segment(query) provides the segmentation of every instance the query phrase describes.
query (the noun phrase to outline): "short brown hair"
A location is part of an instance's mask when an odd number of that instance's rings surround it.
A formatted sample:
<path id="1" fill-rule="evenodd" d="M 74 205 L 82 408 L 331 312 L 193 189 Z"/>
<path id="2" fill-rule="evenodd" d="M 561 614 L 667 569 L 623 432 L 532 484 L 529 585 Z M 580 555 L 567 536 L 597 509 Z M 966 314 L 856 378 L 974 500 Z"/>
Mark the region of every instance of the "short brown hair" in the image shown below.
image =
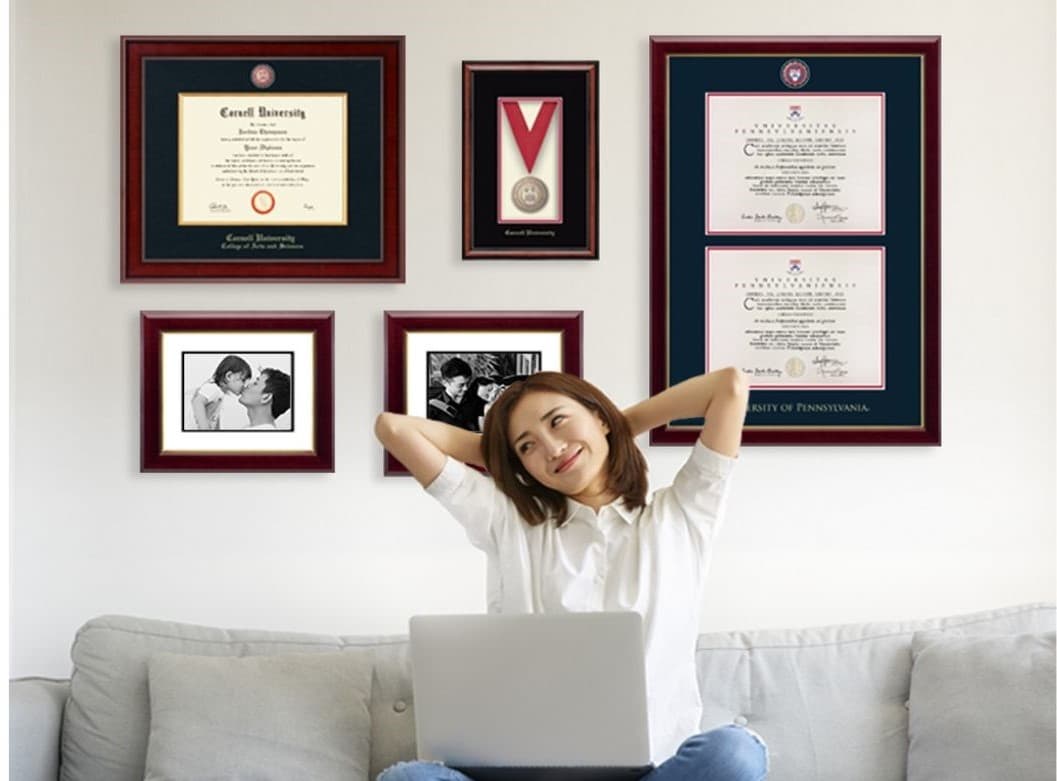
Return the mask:
<path id="1" fill-rule="evenodd" d="M 591 411 L 597 413 L 608 428 L 607 488 L 622 498 L 629 509 L 644 507 L 647 487 L 647 466 L 644 456 L 637 446 L 625 416 L 606 395 L 593 385 L 576 376 L 559 372 L 539 372 L 512 384 L 501 394 L 489 410 L 484 422 L 482 440 L 483 461 L 501 491 L 512 499 L 521 516 L 531 525 L 539 525 L 552 516 L 560 524 L 566 521 L 567 497 L 562 493 L 541 484 L 526 471 L 509 440 L 509 428 L 511 412 L 524 395 L 534 392 L 555 392 L 575 400 Z"/>

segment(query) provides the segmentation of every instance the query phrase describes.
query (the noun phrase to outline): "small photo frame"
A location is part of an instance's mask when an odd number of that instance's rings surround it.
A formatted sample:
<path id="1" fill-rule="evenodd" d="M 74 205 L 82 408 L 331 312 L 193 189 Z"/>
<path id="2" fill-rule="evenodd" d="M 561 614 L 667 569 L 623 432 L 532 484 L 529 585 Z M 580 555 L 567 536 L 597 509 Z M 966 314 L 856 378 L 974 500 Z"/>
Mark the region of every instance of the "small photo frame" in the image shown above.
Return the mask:
<path id="1" fill-rule="evenodd" d="M 333 312 L 141 312 L 142 419 L 141 424 L 141 471 L 334 471 L 333 405 Z"/>
<path id="2" fill-rule="evenodd" d="M 385 312 L 386 411 L 437 420 L 475 432 L 480 432 L 487 409 L 510 384 L 538 371 L 560 371 L 582 376 L 582 311 L 554 311 L 546 312 Z M 386 451 L 384 475 L 409 475 L 402 464 Z"/>
<path id="3" fill-rule="evenodd" d="M 503 258 L 518 259 L 598 259 L 598 62 L 469 62 L 463 62 L 463 257 L 467 259 Z"/>

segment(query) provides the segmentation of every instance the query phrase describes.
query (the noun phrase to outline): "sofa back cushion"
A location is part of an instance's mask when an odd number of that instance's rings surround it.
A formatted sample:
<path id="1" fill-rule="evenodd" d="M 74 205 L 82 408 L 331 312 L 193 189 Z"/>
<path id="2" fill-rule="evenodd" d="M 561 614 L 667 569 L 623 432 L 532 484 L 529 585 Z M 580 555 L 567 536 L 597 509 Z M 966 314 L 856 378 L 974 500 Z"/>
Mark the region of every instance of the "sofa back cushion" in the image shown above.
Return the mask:
<path id="1" fill-rule="evenodd" d="M 964 635 L 1012 634 L 1053 631 L 1056 611 L 1052 605 L 1027 605 L 950 618 L 894 623 L 857 624 L 815 629 L 715 633 L 700 635 L 697 648 L 698 679 L 704 705 L 702 730 L 731 722 L 742 723 L 761 734 L 769 745 L 771 760 L 770 781 L 835 780 L 902 781 L 906 778 L 907 732 L 912 637 L 915 632 L 938 629 Z M 143 781 L 149 731 L 148 661 L 157 652 L 205 655 L 247 656 L 368 649 L 372 653 L 370 778 L 396 761 L 415 757 L 414 721 L 407 639 L 389 636 L 331 636 L 244 630 L 226 630 L 118 616 L 105 616 L 91 621 L 78 632 L 72 651 L 74 667 L 62 734 L 62 781 Z"/>
<path id="2" fill-rule="evenodd" d="M 778 630 L 700 635 L 697 647 L 698 679 L 704 705 L 702 730 L 734 721 L 758 732 L 768 744 L 771 761 L 770 781 L 785 781 L 855 779 L 859 781 L 903 781 L 906 777 L 908 702 L 910 697 L 911 641 L 915 631 L 937 630 L 964 635 L 1000 635 L 1053 630 L 1056 614 L 1053 605 L 1027 605 L 949 618 L 903 622 L 858 624 L 790 631 Z"/>
<path id="3" fill-rule="evenodd" d="M 119 616 L 105 616 L 91 620 L 78 632 L 72 650 L 73 670 L 63 724 L 61 781 L 143 781 L 150 728 L 148 665 L 152 656 L 161 652 L 210 656 L 248 656 L 329 652 L 363 649 L 372 656 L 370 713 L 371 717 L 371 778 L 384 767 L 414 754 L 410 680 L 406 642 L 401 638 L 364 636 L 347 637 L 245 630 L 227 630 Z"/>
<path id="4" fill-rule="evenodd" d="M 306 653 L 235 657 L 158 653 L 149 662 L 150 731 L 145 781 L 200 781 L 207 778 L 251 778 L 255 781 L 284 781 L 306 777 L 319 781 L 368 781 L 370 752 L 370 700 L 372 661 L 369 650 L 345 650 L 331 653 Z"/>

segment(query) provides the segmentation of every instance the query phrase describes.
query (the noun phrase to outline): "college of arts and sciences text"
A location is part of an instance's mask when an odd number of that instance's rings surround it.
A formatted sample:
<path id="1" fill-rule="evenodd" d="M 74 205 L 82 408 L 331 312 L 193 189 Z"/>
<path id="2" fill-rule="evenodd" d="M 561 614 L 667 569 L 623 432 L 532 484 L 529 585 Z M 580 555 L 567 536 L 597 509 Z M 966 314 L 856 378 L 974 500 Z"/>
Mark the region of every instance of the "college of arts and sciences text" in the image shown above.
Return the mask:
<path id="1" fill-rule="evenodd" d="M 879 93 L 812 94 L 706 93 L 706 172 L 705 225 L 707 234 L 824 234 L 884 234 L 884 95 Z"/>
<path id="2" fill-rule="evenodd" d="M 178 224 L 251 227 L 270 225 L 347 226 L 347 95 L 343 93 L 293 94 L 246 94 L 180 93 L 179 98 Z M 254 235 L 250 230 L 237 231 L 241 238 Z M 226 249 L 249 248 L 235 245 Z"/>

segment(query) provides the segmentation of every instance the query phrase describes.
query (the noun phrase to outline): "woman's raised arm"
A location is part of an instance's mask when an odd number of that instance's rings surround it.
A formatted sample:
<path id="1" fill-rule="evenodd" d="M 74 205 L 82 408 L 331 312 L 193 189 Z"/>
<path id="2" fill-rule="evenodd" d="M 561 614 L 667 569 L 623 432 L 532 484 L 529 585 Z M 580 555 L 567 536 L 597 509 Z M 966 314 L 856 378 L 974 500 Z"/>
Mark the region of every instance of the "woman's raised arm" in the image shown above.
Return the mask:
<path id="1" fill-rule="evenodd" d="M 441 422 L 383 411 L 376 420 L 375 436 L 391 454 L 404 464 L 421 485 L 428 486 L 442 471 L 447 455 L 460 461 L 482 466 L 481 435 Z"/>
<path id="2" fill-rule="evenodd" d="M 688 379 L 628 408 L 624 412 L 634 436 L 677 419 L 703 416 L 705 420 L 699 439 L 706 446 L 716 452 L 732 457 L 738 454 L 749 394 L 747 376 L 737 368 L 729 367 Z"/>

